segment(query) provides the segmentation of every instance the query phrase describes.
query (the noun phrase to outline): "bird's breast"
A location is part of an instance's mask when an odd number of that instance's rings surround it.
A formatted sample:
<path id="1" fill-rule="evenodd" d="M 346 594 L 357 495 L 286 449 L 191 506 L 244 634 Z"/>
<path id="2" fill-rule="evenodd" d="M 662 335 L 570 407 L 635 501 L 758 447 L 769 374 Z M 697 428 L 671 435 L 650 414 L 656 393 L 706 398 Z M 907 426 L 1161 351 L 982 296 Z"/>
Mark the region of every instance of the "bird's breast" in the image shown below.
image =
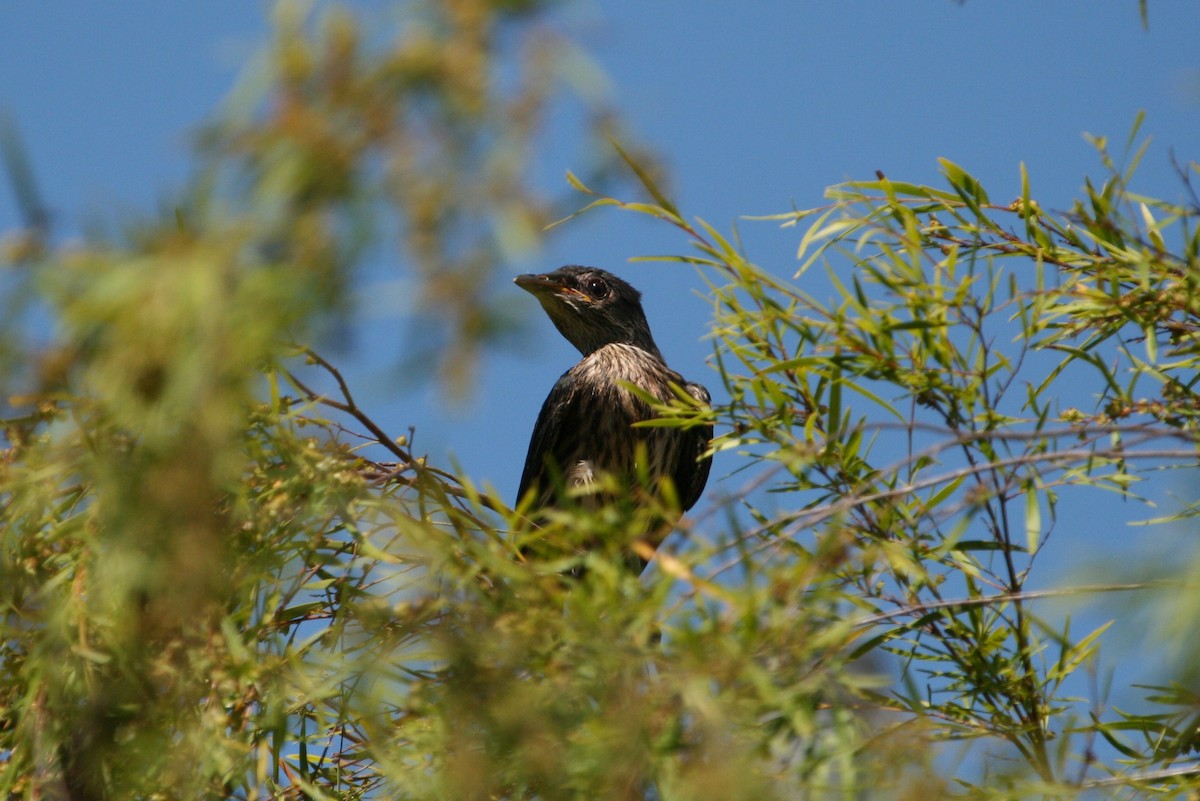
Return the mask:
<path id="1" fill-rule="evenodd" d="M 579 422 L 586 429 L 579 432 L 581 450 L 575 463 L 586 460 L 589 469 L 575 472 L 591 474 L 593 467 L 627 474 L 635 468 L 634 455 L 643 445 L 651 475 L 667 475 L 674 456 L 676 429 L 655 427 L 634 429 L 634 424 L 654 417 L 655 413 L 650 404 L 629 389 L 627 385 L 636 386 L 657 401 L 667 402 L 673 398 L 670 382 L 682 383 L 681 377 L 669 369 L 659 357 L 642 349 L 627 345 L 608 345 L 587 356 L 570 371 L 583 408 L 589 410 Z"/>
<path id="2" fill-rule="evenodd" d="M 670 382 L 682 383 L 680 376 L 669 369 L 659 356 L 637 347 L 628 345 L 611 344 L 597 350 L 583 359 L 573 370 L 581 382 L 613 396 L 631 408 L 650 410 L 647 405 L 622 384 L 627 383 L 638 387 L 660 401 L 668 401 L 672 396 Z"/>

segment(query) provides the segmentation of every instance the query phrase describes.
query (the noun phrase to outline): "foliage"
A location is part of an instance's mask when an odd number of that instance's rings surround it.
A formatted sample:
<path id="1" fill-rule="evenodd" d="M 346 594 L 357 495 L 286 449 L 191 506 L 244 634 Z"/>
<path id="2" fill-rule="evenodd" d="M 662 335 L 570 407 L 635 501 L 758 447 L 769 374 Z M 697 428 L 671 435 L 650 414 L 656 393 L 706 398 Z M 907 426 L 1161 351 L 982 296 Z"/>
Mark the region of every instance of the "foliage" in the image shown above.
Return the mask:
<path id="1" fill-rule="evenodd" d="M 307 345 L 345 306 L 344 288 L 379 216 L 403 220 L 406 266 L 428 300 L 455 312 L 431 341 L 455 387 L 470 376 L 473 347 L 503 327 L 482 280 L 519 237 L 534 238 L 556 201 L 540 197 L 521 172 L 565 43 L 546 44 L 536 4 L 461 2 L 410 6 L 415 21 L 390 47 L 364 43 L 353 19 L 334 10 L 316 26 L 282 9 L 266 98 L 207 131 L 209 166 L 171 220 L 139 226 L 125 242 L 55 247 L 31 208 L 29 229 L 9 239 L 14 309 L 54 319 L 50 342 L 22 342 L 21 315 L 5 318 L 6 385 L 13 386 L 1 458 L 3 636 L 0 640 L 0 788 L 11 797 L 745 798 L 967 794 L 1005 797 L 1196 792 L 1196 674 L 1148 691 L 1155 712 L 1124 712 L 1080 695 L 1081 678 L 1098 669 L 1103 627 L 1080 634 L 1044 613 L 1035 568 L 1048 536 L 1084 537 L 1060 511 L 1078 493 L 1128 499 L 1151 472 L 1196 467 L 1200 207 L 1183 168 L 1184 203 L 1141 197 L 1130 188 L 1140 150 L 1118 166 L 1098 139 L 1104 174 L 1067 213 L 1043 209 L 1026 176 L 1020 198 L 998 205 L 963 167 L 943 162 L 944 188 L 885 178 L 832 187 L 827 206 L 771 218 L 799 240 L 796 277 L 754 264 L 732 236 L 681 212 L 638 159 L 617 149 L 650 197 L 634 203 L 592 190 L 593 177 L 571 179 L 598 206 L 616 206 L 677 228 L 683 254 L 711 283 L 715 367 L 729 400 L 710 412 L 682 404 L 662 411 L 671 426 L 710 416 L 721 428 L 713 448 L 737 454 L 744 486 L 680 526 L 693 536 L 640 581 L 623 567 L 631 533 L 663 518 L 652 493 L 589 512 L 565 511 L 539 528 L 462 476 L 438 469 L 372 420 L 336 367 Z M 527 68 L 511 93 L 488 80 L 515 31 L 527 32 Z M 518 549 L 533 539 L 562 544 L 556 557 L 523 562 Z M 1170 585 L 1182 620 L 1197 606 L 1194 581 Z M 1194 504 L 1148 521 L 1160 525 L 1195 518 Z M 582 560 L 584 578 L 566 582 L 562 571 Z M 1185 642 L 1179 663 L 1195 664 L 1194 642 Z"/>

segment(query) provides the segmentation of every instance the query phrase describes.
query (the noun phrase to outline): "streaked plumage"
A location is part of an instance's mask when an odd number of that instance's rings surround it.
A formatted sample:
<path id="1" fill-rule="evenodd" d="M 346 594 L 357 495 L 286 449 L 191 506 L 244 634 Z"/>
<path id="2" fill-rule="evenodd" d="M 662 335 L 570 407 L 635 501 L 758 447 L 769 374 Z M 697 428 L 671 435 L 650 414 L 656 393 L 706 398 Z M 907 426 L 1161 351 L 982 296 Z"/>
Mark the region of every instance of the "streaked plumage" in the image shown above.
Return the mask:
<path id="1" fill-rule="evenodd" d="M 650 405 L 621 385 L 622 381 L 637 386 L 659 401 L 669 402 L 676 398 L 672 383 L 706 406 L 711 398 L 704 386 L 687 381 L 668 367 L 654 341 L 640 303 L 640 292 L 621 279 L 601 269 L 567 266 L 548 274 L 518 276 L 516 283 L 536 296 L 561 334 L 581 352 L 583 359 L 560 377 L 543 404 L 532 435 L 519 490 L 519 500 L 536 487 L 538 507 L 552 505 L 562 483 L 571 488 L 589 484 L 600 472 L 628 478 L 636 473 L 635 457 L 639 443 L 644 443 L 651 478 L 671 477 L 683 510 L 693 507 L 707 482 L 712 457 L 702 458 L 712 436 L 712 426 L 681 428 L 657 427 L 632 428 L 633 424 L 656 416 Z"/>

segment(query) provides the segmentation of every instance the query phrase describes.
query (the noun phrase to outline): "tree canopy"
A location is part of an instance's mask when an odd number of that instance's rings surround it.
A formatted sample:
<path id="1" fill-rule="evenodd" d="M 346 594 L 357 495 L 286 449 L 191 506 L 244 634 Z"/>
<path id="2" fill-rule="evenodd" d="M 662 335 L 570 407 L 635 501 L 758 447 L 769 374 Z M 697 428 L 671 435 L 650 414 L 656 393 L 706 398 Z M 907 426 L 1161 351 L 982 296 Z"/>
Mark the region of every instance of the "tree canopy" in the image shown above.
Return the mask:
<path id="1" fill-rule="evenodd" d="M 1200 405 L 1200 203 L 1195 160 L 1178 163 L 1181 202 L 1140 195 L 1141 119 L 1120 147 L 1096 137 L 1097 172 L 1070 209 L 1046 209 L 1024 168 L 1019 198 L 993 198 L 967 166 L 943 160 L 937 186 L 882 174 L 828 188 L 824 205 L 756 219 L 796 246 L 795 264 L 756 264 L 733 230 L 720 230 L 663 187 L 658 166 L 583 83 L 562 99 L 574 45 L 537 23 L 542 3 L 410 3 L 405 30 L 385 40 L 336 8 L 313 18 L 282 4 L 259 88 L 205 127 L 198 176 L 162 218 L 134 223 L 120 236 L 63 246 L 51 236 L 15 139 L 5 142 L 10 175 L 27 217 L 7 238 L 0 368 L 6 392 L 0 455 L 0 788 L 11 798 L 600 798 L 1045 797 L 1190 795 L 1199 789 L 1195 562 L 1148 566 L 1144 582 L 1057 585 L 1038 574 L 1048 535 L 1090 544 L 1065 508 L 1116 497 L 1132 522 L 1191 531 L 1200 503 L 1153 508 L 1142 486 L 1169 471 L 1194 487 Z M 704 514 L 679 522 L 685 537 L 640 578 L 625 569 L 625 532 L 662 517 L 653 493 L 624 498 L 597 510 L 566 510 L 536 524 L 441 459 L 413 451 L 410 432 L 385 431 L 319 343 L 348 314 L 356 264 L 387 220 L 398 221 L 406 270 L 421 297 L 448 315 L 414 317 L 414 337 L 453 393 L 471 382 L 479 348 L 505 328 L 487 281 L 504 252 L 602 206 L 653 220 L 678 238 L 674 256 L 703 275 L 711 302 L 712 376 L 725 400 L 707 411 L 685 401 L 661 406 L 661 425 L 717 424 L 712 450 L 730 454 L 744 480 Z M 1087 600 L 1114 592 L 1182 634 L 1163 645 L 1163 681 L 1137 689 L 1139 712 L 1107 703 L 1102 626 L 1080 630 L 1046 607 L 1056 597 Z M 563 194 L 546 197 L 526 176 L 539 126 L 556 102 L 582 104 L 593 133 Z M 530 539 L 565 545 L 531 561 L 519 553 Z M 582 559 L 584 578 L 566 583 L 561 571 Z M 573 542 L 613 543 L 577 555 Z"/>

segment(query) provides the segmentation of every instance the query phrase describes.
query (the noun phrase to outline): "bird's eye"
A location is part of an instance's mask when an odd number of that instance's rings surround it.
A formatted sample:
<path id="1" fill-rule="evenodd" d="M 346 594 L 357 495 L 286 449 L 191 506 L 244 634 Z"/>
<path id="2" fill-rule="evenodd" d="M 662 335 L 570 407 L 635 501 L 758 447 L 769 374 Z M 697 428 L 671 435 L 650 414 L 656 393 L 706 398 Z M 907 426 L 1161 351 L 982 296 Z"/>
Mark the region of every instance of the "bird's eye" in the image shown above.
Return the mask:
<path id="1" fill-rule="evenodd" d="M 589 296 L 597 300 L 602 299 L 608 295 L 609 291 L 608 283 L 597 277 L 594 277 L 584 280 L 584 288 Z"/>

